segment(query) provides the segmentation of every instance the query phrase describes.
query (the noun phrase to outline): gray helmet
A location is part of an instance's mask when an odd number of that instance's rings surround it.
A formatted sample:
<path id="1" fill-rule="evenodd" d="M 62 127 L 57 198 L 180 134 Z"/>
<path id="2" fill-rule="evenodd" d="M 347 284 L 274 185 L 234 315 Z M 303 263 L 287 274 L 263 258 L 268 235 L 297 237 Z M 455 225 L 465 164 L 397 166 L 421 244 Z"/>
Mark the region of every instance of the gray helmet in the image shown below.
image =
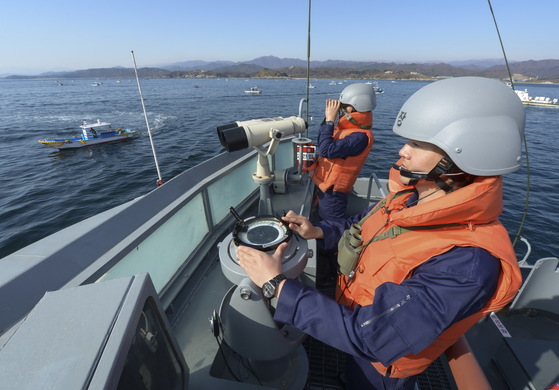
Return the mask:
<path id="1" fill-rule="evenodd" d="M 376 106 L 376 96 L 373 85 L 368 84 L 359 83 L 355 84 L 352 84 L 343 89 L 341 93 L 339 98 L 340 102 L 344 104 L 348 104 L 354 107 L 357 111 L 361 112 L 372 111 Z"/>
<path id="2" fill-rule="evenodd" d="M 521 167 L 521 146 L 525 124 L 525 115 L 524 108 L 517 95 L 511 88 L 496 80 L 478 77 L 460 77 L 435 82 L 424 87 L 413 94 L 403 105 L 393 126 L 394 133 L 406 138 L 433 144 L 444 150 L 460 169 L 472 175 L 485 176 L 500 175 L 515 171 Z"/>

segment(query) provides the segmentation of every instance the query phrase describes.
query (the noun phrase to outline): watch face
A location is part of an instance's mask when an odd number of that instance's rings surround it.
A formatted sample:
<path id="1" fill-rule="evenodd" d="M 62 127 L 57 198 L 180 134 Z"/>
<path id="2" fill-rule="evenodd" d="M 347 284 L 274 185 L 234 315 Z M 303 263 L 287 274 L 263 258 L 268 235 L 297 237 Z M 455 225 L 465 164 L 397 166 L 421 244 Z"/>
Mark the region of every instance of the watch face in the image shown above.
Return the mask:
<path id="1" fill-rule="evenodd" d="M 269 282 L 265 282 L 262 287 L 262 291 L 264 296 L 269 299 L 273 297 L 275 292 L 275 286 L 274 286 L 268 281 Z"/>

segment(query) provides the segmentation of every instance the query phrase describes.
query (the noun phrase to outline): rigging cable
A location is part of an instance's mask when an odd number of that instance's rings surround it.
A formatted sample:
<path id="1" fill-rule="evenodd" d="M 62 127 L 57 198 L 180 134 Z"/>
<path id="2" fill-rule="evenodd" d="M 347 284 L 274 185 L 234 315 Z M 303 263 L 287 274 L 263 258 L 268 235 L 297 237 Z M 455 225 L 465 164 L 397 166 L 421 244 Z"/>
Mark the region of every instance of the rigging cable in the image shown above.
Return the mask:
<path id="1" fill-rule="evenodd" d="M 306 86 L 306 123 L 309 123 L 309 101 L 310 79 L 310 58 L 311 36 L 311 0 L 308 0 L 308 21 L 307 44 L 307 63 Z M 308 126 L 307 127 L 305 136 L 308 138 L 308 131 L 309 133 Z"/>
<path id="2" fill-rule="evenodd" d="M 154 145 L 150 129 L 149 123 L 145 106 L 141 87 L 139 79 L 134 52 L 131 51 L 137 83 L 144 115 L 149 137 L 156 168 L 158 177 L 156 184 L 158 188 L 160 186 L 165 183 L 162 179 L 161 174 L 159 167 Z"/>
<path id="3" fill-rule="evenodd" d="M 525 131 L 523 135 L 523 140 L 525 149 L 525 153 L 527 173 L 527 186 L 526 193 L 524 210 L 522 219 L 519 227 L 514 239 L 513 244 L 513 248 L 516 244 L 518 239 L 521 238 L 521 232 L 527 216 L 528 206 L 529 202 L 530 184 L 530 168 L 529 161 L 528 144 L 527 146 Z M 499 40 L 503 54 L 511 85 L 511 87 L 514 91 L 514 83 L 508 60 L 506 56 L 505 50 L 502 41 L 493 9 L 490 0 L 488 0 L 488 4 L 492 15 L 495 26 Z"/>

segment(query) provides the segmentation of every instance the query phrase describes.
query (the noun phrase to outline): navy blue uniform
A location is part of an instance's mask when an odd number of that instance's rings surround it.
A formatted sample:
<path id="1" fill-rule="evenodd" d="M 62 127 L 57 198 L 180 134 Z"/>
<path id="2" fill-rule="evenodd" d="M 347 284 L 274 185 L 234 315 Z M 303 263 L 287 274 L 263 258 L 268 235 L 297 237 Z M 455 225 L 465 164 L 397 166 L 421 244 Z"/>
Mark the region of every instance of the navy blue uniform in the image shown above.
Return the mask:
<path id="1" fill-rule="evenodd" d="M 348 156 L 357 156 L 368 146 L 368 139 L 366 135 L 360 132 L 356 132 L 338 140 L 333 139 L 334 124 L 323 123 L 319 129 L 317 149 L 317 155 L 331 159 L 336 158 L 345 158 Z M 346 210 L 348 199 L 348 194 L 334 191 L 330 189 L 325 192 L 318 190 L 319 202 L 319 216 L 324 220 L 329 220 L 343 218 Z"/>
<path id="2" fill-rule="evenodd" d="M 385 367 L 402 356 L 418 353 L 432 343 L 443 331 L 456 322 L 480 310 L 495 293 L 500 269 L 500 261 L 484 249 L 473 247 L 456 247 L 446 253 L 432 258 L 417 268 L 411 277 L 400 284 L 384 283 L 376 289 L 374 301 L 369 305 L 352 308 L 342 305 L 297 281 L 288 279 L 283 286 L 274 317 L 276 321 L 289 324 L 321 341 L 353 356 L 355 361 L 350 361 L 348 377 L 352 388 L 407 388 L 413 385 L 414 379 L 402 380 L 382 377 L 369 362 L 381 362 Z M 363 216 L 356 216 L 348 220 L 322 221 L 318 224 L 324 231 L 324 239 L 319 241 L 325 249 L 337 245 L 341 232 L 353 222 L 358 221 Z"/>

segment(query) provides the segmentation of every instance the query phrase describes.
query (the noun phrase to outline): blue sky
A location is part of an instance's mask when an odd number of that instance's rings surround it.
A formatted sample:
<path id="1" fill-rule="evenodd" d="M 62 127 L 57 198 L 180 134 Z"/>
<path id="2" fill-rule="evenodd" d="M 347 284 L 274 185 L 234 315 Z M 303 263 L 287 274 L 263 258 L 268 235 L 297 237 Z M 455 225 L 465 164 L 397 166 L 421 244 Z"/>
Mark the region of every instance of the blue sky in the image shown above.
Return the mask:
<path id="1" fill-rule="evenodd" d="M 272 55 L 277 57 L 307 59 L 308 0 L 158 0 L 97 0 L 89 2 L 77 0 L 21 0 L 3 1 L 0 7 L 0 73 L 36 74 L 44 71 L 81 69 L 118 66 L 132 67 L 130 51 L 134 50 L 139 68 L 190 60 L 213 60 L 247 61 L 261 56 Z M 446 61 L 501 58 L 502 54 L 487 0 L 401 0 L 397 1 L 355 0 L 351 1 L 313 0 L 311 15 L 311 60 L 341 59 L 363 61 Z M 491 0 L 509 61 L 559 59 L 559 39 L 557 27 L 559 0 Z"/>

